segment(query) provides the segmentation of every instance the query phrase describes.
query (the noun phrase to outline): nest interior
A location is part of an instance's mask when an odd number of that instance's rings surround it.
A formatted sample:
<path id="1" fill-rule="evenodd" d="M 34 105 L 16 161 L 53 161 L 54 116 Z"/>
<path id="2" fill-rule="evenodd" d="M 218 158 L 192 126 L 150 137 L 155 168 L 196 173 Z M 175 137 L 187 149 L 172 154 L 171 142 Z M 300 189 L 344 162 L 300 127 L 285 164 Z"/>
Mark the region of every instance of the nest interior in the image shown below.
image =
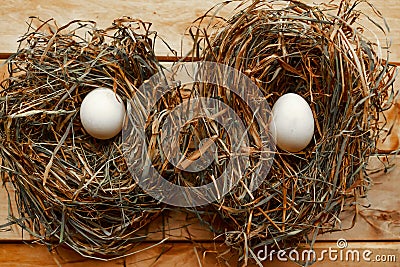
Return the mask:
<path id="1" fill-rule="evenodd" d="M 107 140 L 97 140 L 86 133 L 79 120 L 79 110 L 82 99 L 95 88 L 104 87 L 112 89 L 125 101 L 131 97 L 137 87 L 161 68 L 153 51 L 156 32 L 150 31 L 150 24 L 126 17 L 114 21 L 108 29 L 98 29 L 93 21 L 74 21 L 59 27 L 53 20 L 43 21 L 37 18 L 32 19 L 27 33 L 21 38 L 19 50 L 8 59 L 9 77 L 2 82 L 0 92 L 0 136 L 1 180 L 13 182 L 18 211 L 11 219 L 35 237 L 52 247 L 64 243 L 83 255 L 101 258 L 122 255 L 147 236 L 145 226 L 159 214 L 163 207 L 139 188 L 128 171 L 121 149 L 121 135 Z"/>

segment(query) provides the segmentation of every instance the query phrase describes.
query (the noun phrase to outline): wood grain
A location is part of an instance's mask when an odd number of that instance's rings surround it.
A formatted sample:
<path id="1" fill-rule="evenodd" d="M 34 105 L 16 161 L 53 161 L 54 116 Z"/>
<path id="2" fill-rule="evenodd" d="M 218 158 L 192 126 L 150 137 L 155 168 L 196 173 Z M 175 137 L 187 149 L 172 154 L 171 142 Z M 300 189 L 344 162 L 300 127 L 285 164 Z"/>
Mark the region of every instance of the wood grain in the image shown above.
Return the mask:
<path id="1" fill-rule="evenodd" d="M 153 23 L 152 29 L 158 32 L 161 37 L 176 51 L 180 52 L 181 42 L 184 33 L 194 20 L 220 1 L 213 0 L 195 1 L 180 0 L 166 1 L 160 0 L 136 1 L 128 1 L 124 0 L 114 1 L 103 0 L 91 1 L 69 0 L 36 0 L 30 1 L 17 0 L 13 1 L 4 1 L 0 10 L 0 52 L 7 53 L 15 51 L 17 47 L 17 39 L 26 32 L 27 28 L 26 22 L 30 16 L 37 16 L 44 20 L 54 17 L 60 26 L 74 19 L 95 20 L 100 28 L 104 28 L 111 25 L 112 21 L 117 18 L 124 16 L 129 16 Z M 172 55 L 167 47 L 158 41 L 157 54 L 165 56 Z M 186 52 L 191 44 L 185 43 Z"/>
<path id="2" fill-rule="evenodd" d="M 108 267 L 124 266 L 124 259 L 116 260 L 108 262 L 100 262 L 82 257 L 71 250 L 66 248 L 58 249 L 57 251 L 49 252 L 46 247 L 39 245 L 17 244 L 0 244 L 0 266 L 9 267 L 29 267 L 33 266 L 50 267 L 57 267 L 61 266 L 66 267 L 91 267 L 95 266 Z"/>
<path id="3" fill-rule="evenodd" d="M 157 30 L 159 34 L 174 50 L 188 52 L 191 46 L 190 40 L 183 37 L 186 30 L 194 20 L 216 4 L 223 1 L 217 0 L 171 0 L 167 1 L 159 0 L 151 0 L 145 1 L 133 0 L 129 1 L 125 0 L 114 1 L 100 0 L 80 1 L 82 0 L 35 0 L 29 1 L 15 0 L 13 1 L 3 1 L 0 11 L 0 53 L 10 53 L 16 51 L 18 38 L 26 32 L 29 16 L 38 16 L 43 19 L 55 18 L 60 26 L 61 25 L 73 19 L 80 19 L 93 20 L 97 21 L 99 27 L 105 27 L 111 24 L 114 19 L 126 15 L 148 21 L 153 23 L 153 30 Z M 370 0 L 376 7 L 386 18 L 388 24 L 391 28 L 392 47 L 391 50 L 391 61 L 395 61 L 400 62 L 400 27 L 396 26 L 400 24 L 400 6 L 397 0 Z M 160 42 L 156 48 L 157 54 L 165 56 L 171 54 L 165 45 Z M 221 14 L 225 15 L 230 14 L 235 5 L 231 4 L 228 8 L 224 8 Z M 304 2 L 313 3 L 325 3 L 328 1 L 320 0 L 307 0 Z M 368 14 L 373 13 L 368 10 Z M 183 44 L 180 43 L 184 39 Z"/>
<path id="4" fill-rule="evenodd" d="M 84 258 L 78 255 L 69 249 L 62 247 L 50 253 L 45 246 L 37 245 L 15 244 L 4 244 L 0 245 L 0 266 L 9 267 L 32 267 L 36 266 L 49 267 L 84 267 L 138 266 L 142 267 L 151 266 L 165 267 L 198 266 L 236 266 L 238 261 L 234 253 L 222 255 L 223 252 L 230 251 L 225 245 L 216 243 L 204 243 L 200 244 L 192 243 L 165 243 L 124 258 L 113 260 L 107 262 Z M 320 242 L 315 244 L 313 249 L 319 259 L 325 259 L 322 261 L 317 261 L 313 266 L 319 267 L 328 266 L 345 266 L 349 267 L 364 266 L 378 266 L 393 267 L 400 266 L 400 243 L 376 242 L 348 242 L 348 247 L 344 249 L 340 252 L 335 242 Z M 262 261 L 263 266 L 272 267 L 293 267 L 298 265 L 292 262 L 279 260 L 276 254 L 272 258 L 268 258 Z M 144 249 L 152 244 L 141 244 L 136 250 Z M 372 253 L 363 259 L 363 254 L 367 249 Z M 302 251 L 309 248 L 298 248 L 299 256 L 301 260 Z M 386 262 L 376 262 L 377 256 L 381 259 L 386 258 Z M 327 252 L 322 254 L 324 249 L 328 251 L 332 250 L 331 258 Z M 257 266 L 254 262 L 249 260 L 249 266 Z M 264 250 L 259 254 L 262 258 Z M 357 254 L 360 256 L 359 261 L 357 261 Z M 304 254 L 306 260 L 308 254 Z"/>

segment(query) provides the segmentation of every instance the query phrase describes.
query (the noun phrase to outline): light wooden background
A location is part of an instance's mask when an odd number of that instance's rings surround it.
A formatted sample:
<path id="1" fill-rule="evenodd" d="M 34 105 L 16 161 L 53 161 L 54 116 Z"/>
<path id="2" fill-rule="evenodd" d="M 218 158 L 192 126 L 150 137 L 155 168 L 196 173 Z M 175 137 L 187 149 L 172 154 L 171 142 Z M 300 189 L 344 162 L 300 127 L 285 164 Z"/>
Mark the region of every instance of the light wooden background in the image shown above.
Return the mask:
<path id="1" fill-rule="evenodd" d="M 226 245 L 213 241 L 214 236 L 191 215 L 180 212 L 173 212 L 153 222 L 150 228 L 153 233 L 149 239 L 149 243 L 143 244 L 137 249 L 141 249 L 167 238 L 163 244 L 128 257 L 106 262 L 101 262 L 81 257 L 69 249 L 62 248 L 50 253 L 45 247 L 29 242 L 29 236 L 16 227 L 0 230 L 0 266 L 67 266 L 71 267 L 88 266 L 205 266 L 225 265 L 218 259 L 217 255 L 227 250 Z M 156 0 L 139 1 L 135 0 L 120 0 L 116 1 L 96 0 L 85 1 L 71 0 L 34 0 L 28 1 L 16 0 L 14 1 L 2 1 L 0 11 L 0 53 L 11 53 L 16 50 L 18 38 L 26 31 L 26 22 L 29 16 L 38 16 L 43 19 L 55 18 L 61 25 L 73 19 L 85 19 L 96 20 L 101 28 L 109 25 L 113 19 L 126 15 L 153 22 L 153 27 L 175 50 L 187 52 L 191 44 L 183 34 L 192 21 L 220 1 L 212 0 L 174 0 L 170 1 Z M 316 251 L 330 247 L 335 248 L 337 238 L 346 238 L 351 249 L 371 249 L 375 255 L 396 255 L 397 263 L 321 262 L 312 266 L 333 266 L 338 264 L 342 266 L 400 266 L 400 201 L 398 190 L 400 183 L 400 168 L 396 167 L 400 162 L 400 158 L 389 154 L 400 147 L 400 129 L 397 125 L 400 118 L 400 100 L 393 107 L 386 115 L 390 118 L 389 129 L 394 125 L 389 136 L 383 138 L 378 149 L 386 155 L 371 158 L 369 167 L 374 184 L 364 204 L 369 204 L 368 208 L 359 207 L 356 226 L 350 230 L 320 236 L 316 246 Z M 391 50 L 393 62 L 400 62 L 400 0 L 371 0 L 373 4 L 381 10 L 391 28 L 392 46 Z M 7 222 L 8 207 L 6 191 L 0 188 L 0 225 Z M 342 214 L 343 228 L 351 226 L 351 211 L 346 211 Z M 265 266 L 296 266 L 292 264 L 275 261 L 265 262 Z M 167 48 L 160 44 L 157 49 L 159 55 L 171 55 Z M 232 267 L 237 265 L 237 260 L 233 254 L 229 263 Z M 5 73 L 0 72 L 0 81 Z M 231 8 L 224 12 L 229 13 Z"/>

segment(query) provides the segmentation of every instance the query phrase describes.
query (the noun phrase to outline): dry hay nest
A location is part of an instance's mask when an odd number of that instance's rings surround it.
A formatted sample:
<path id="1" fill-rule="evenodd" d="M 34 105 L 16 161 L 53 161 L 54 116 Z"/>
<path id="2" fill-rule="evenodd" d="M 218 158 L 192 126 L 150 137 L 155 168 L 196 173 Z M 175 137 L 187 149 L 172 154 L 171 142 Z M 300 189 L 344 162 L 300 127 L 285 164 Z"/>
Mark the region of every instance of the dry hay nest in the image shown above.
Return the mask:
<path id="1" fill-rule="evenodd" d="M 99 87 L 111 88 L 125 101 L 131 98 L 137 87 L 161 68 L 153 51 L 156 33 L 149 30 L 151 24 L 124 17 L 113 22 L 112 26 L 104 30 L 96 28 L 95 21 L 73 21 L 60 27 L 53 20 L 43 21 L 33 17 L 28 32 L 21 38 L 19 50 L 8 59 L 9 77 L 2 82 L 0 92 L 0 156 L 1 178 L 3 182 L 12 181 L 19 215 L 11 214 L 12 220 L 35 237 L 51 247 L 64 243 L 83 255 L 101 258 L 113 257 L 125 253 L 140 241 L 146 238 L 145 226 L 161 212 L 162 206 L 138 187 L 129 172 L 121 150 L 121 134 L 107 140 L 97 140 L 86 133 L 80 122 L 79 110 L 82 99 L 92 90 Z"/>
<path id="2" fill-rule="evenodd" d="M 251 194 L 248 190 L 255 176 L 245 175 L 238 185 L 221 200 L 216 202 L 208 215 L 205 210 L 197 210 L 199 216 L 215 231 L 224 235 L 226 244 L 240 251 L 240 259 L 246 262 L 251 257 L 261 264 L 256 254 L 265 247 L 287 249 L 295 247 L 302 240 L 313 244 L 318 234 L 341 228 L 340 212 L 347 206 L 357 205 L 358 198 L 365 196 L 370 183 L 366 170 L 368 158 L 374 151 L 380 128 L 381 112 L 390 105 L 387 101 L 393 97 L 393 82 L 395 75 L 395 67 L 389 64 L 386 37 L 388 31 L 379 12 L 370 3 L 363 1 L 340 1 L 336 4 L 308 5 L 302 1 L 250 1 L 240 2 L 233 16 L 227 19 L 218 17 L 219 6 L 200 18 L 190 30 L 198 44 L 195 51 L 202 60 L 216 62 L 230 66 L 247 75 L 260 88 L 271 107 L 280 96 L 288 92 L 300 94 L 309 104 L 313 112 L 315 123 L 314 137 L 309 145 L 299 153 L 290 153 L 277 149 L 270 172 L 259 188 Z M 207 84 L 202 96 L 219 98 L 221 92 L 221 88 Z M 244 106 L 236 105 L 238 97 L 220 98 L 235 109 L 237 114 L 246 113 Z M 366 38 L 372 29 L 381 39 Z M 374 17 L 370 19 L 359 7 L 367 8 Z M 225 226 L 219 228 L 216 223 L 222 220 Z M 253 148 L 258 148 L 253 141 Z"/>

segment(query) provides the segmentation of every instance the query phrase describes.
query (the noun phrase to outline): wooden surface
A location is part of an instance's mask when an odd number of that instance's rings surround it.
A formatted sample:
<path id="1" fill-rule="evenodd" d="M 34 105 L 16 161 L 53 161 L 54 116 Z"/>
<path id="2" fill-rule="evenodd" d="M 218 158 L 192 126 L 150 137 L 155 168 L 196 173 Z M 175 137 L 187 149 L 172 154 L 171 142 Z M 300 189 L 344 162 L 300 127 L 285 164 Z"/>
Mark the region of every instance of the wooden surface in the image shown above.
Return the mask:
<path id="1" fill-rule="evenodd" d="M 181 51 L 181 41 L 186 30 L 196 18 L 200 16 L 210 8 L 221 1 L 211 0 L 202 0 L 194 1 L 180 0 L 166 1 L 162 0 L 134 1 L 125 1 L 123 0 L 111 2 L 107 0 L 86 1 L 76 0 L 47 0 L 49 1 L 38 0 L 28 1 L 20 0 L 14 1 L 3 1 L 0 10 L 0 27 L 1 31 L 0 46 L 0 53 L 8 53 L 16 50 L 18 38 L 26 32 L 27 28 L 26 22 L 30 16 L 37 16 L 44 20 L 51 18 L 57 19 L 58 25 L 62 25 L 74 19 L 93 20 L 97 22 L 100 28 L 109 27 L 114 19 L 124 16 L 128 16 L 140 19 L 144 21 L 152 22 L 153 26 L 152 29 L 158 32 L 161 37 L 176 51 Z M 157 52 L 160 55 L 172 55 L 167 47 L 158 41 Z M 185 51 L 188 51 L 190 45 L 188 41 L 184 43 Z"/>
<path id="2" fill-rule="evenodd" d="M 159 35 L 176 51 L 189 51 L 191 44 L 188 39 L 183 37 L 186 30 L 196 18 L 221 1 L 217 0 L 149 0 L 145 1 L 129 0 L 110 1 L 106 0 L 87 1 L 75 0 L 34 0 L 28 1 L 20 0 L 2 1 L 0 11 L 0 53 L 8 53 L 16 51 L 18 38 L 26 32 L 28 17 L 37 16 L 44 20 L 55 18 L 60 26 L 74 19 L 96 20 L 100 28 L 108 27 L 114 19 L 125 15 L 151 22 L 153 25 L 152 29 L 158 31 Z M 398 0 L 370 0 L 383 14 L 391 28 L 392 47 L 391 52 L 391 61 L 400 62 L 400 27 L 396 26 L 400 24 L 400 6 Z M 167 48 L 161 41 L 156 48 L 157 55 L 165 55 L 171 54 Z M 232 4 L 221 10 L 221 14 L 229 14 L 236 5 Z M 324 0 L 304 0 L 309 3 L 324 3 Z M 180 44 L 184 38 L 183 45 Z"/>
<path id="3" fill-rule="evenodd" d="M 139 245 L 134 251 L 145 250 L 128 257 L 105 262 L 84 258 L 67 248 L 60 248 L 50 253 L 46 247 L 28 242 L 31 238 L 15 226 L 7 227 L 0 230 L 0 266 L 74 266 L 169 266 L 223 266 L 227 263 L 234 267 L 238 264 L 234 253 L 227 253 L 222 257 L 217 257 L 229 249 L 218 241 L 213 241 L 214 236 L 205 226 L 201 225 L 193 215 L 177 211 L 173 211 L 154 221 L 149 227 L 150 234 L 148 242 Z M 181 40 L 186 29 L 196 17 L 201 15 L 219 1 L 181 0 L 165 1 L 161 0 L 137 1 L 126 1 L 122 0 L 111 2 L 106 0 L 88 1 L 67 0 L 29 1 L 16 0 L 18 1 L 3 1 L 0 10 L 0 53 L 12 53 L 16 49 L 18 37 L 26 31 L 26 22 L 29 16 L 38 16 L 44 19 L 54 17 L 60 25 L 72 19 L 89 19 L 98 21 L 100 28 L 109 25 L 113 19 L 126 15 L 153 22 L 153 27 L 175 50 L 188 52 L 191 43 L 186 39 L 181 47 Z M 369 166 L 373 183 L 367 199 L 363 200 L 364 207 L 360 205 L 355 227 L 349 230 L 337 232 L 320 236 L 315 247 L 316 251 L 336 247 L 336 239 L 346 238 L 351 249 L 371 249 L 375 255 L 397 255 L 397 263 L 357 262 L 340 262 L 339 266 L 400 266 L 400 201 L 398 194 L 400 171 L 400 157 L 384 156 L 379 158 L 371 158 Z M 381 10 L 391 28 L 392 43 L 391 54 L 391 61 L 400 62 L 400 9 L 399 0 L 372 0 L 376 7 Z M 400 129 L 397 125 L 400 121 L 400 98 L 395 98 L 395 104 L 385 115 L 389 120 L 386 126 L 388 136 L 383 136 L 379 145 L 380 152 L 389 153 L 400 147 Z M 7 222 L 8 208 L 6 189 L 0 188 L 0 225 Z M 348 228 L 352 222 L 351 210 L 342 213 L 342 228 Z M 293 263 L 280 262 L 276 260 L 272 262 L 263 262 L 265 266 L 297 266 Z M 167 48 L 160 43 L 156 50 L 158 55 L 171 55 Z M 338 262 L 325 260 L 312 266 L 336 266 Z M 159 241 L 169 238 L 163 244 L 155 246 Z M 0 80 L 4 76 L 0 71 Z M 400 82 L 394 86 L 398 89 Z M 154 248 L 143 250 L 150 246 Z M 310 0 L 307 2 L 320 2 Z M 9 187 L 11 193 L 13 188 Z"/>
<path id="4" fill-rule="evenodd" d="M 105 262 L 84 258 L 65 248 L 61 248 L 56 251 L 49 253 L 45 247 L 38 245 L 5 244 L 0 246 L 0 266 L 9 267 L 29 267 L 33 266 L 50 267 L 98 267 L 149 266 L 166 267 L 199 266 L 237 266 L 237 258 L 226 255 L 223 257 L 216 257 L 228 249 L 227 247 L 221 244 L 214 244 L 208 243 L 200 244 L 178 243 L 166 243 L 150 249 L 145 249 L 149 244 L 142 244 L 137 248 L 145 250 L 141 252 L 128 257 Z M 316 262 L 313 266 L 317 267 L 332 266 L 336 265 L 350 267 L 364 266 L 368 267 L 379 266 L 392 267 L 399 265 L 395 262 L 387 262 L 392 261 L 393 256 L 397 256 L 396 260 L 398 261 L 400 247 L 400 243 L 384 242 L 370 242 L 366 244 L 363 242 L 350 242 L 342 257 L 344 260 L 339 262 L 340 256 L 339 249 L 337 254 L 331 254 L 333 260 L 335 255 L 339 258 L 335 261 Z M 273 267 L 294 267 L 299 265 L 292 262 L 286 262 L 276 259 L 268 260 L 263 261 L 263 266 Z M 356 251 L 363 253 L 366 249 L 374 252 L 369 256 L 370 262 L 364 261 L 360 253 L 360 261 L 353 260 L 351 254 L 346 258 L 346 250 Z M 322 257 L 322 250 L 330 249 L 337 249 L 335 242 L 320 242 L 315 245 L 314 250 L 318 257 Z M 386 262 L 377 262 L 376 256 L 387 259 Z M 251 263 L 247 266 L 257 266 Z"/>

